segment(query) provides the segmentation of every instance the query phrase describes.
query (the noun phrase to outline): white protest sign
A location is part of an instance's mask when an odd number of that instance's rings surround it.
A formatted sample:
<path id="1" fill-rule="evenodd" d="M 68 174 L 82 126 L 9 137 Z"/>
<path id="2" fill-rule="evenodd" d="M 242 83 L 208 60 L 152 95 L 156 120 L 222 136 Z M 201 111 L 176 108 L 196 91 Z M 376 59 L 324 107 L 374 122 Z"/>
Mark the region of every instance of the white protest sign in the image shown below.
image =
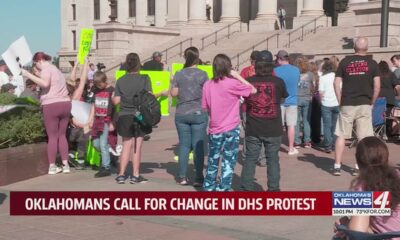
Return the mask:
<path id="1" fill-rule="evenodd" d="M 79 123 L 84 124 L 88 123 L 91 109 L 92 105 L 88 103 L 82 102 L 83 101 L 72 100 L 72 106 L 71 113 L 72 115 Z"/>
<path id="2" fill-rule="evenodd" d="M 32 61 L 32 53 L 26 40 L 24 36 L 22 36 L 17 40 L 10 45 L 9 47 L 2 55 L 3 60 L 5 61 L 8 67 L 14 76 L 16 76 L 20 75 L 21 71 L 21 67 L 26 65 Z"/>

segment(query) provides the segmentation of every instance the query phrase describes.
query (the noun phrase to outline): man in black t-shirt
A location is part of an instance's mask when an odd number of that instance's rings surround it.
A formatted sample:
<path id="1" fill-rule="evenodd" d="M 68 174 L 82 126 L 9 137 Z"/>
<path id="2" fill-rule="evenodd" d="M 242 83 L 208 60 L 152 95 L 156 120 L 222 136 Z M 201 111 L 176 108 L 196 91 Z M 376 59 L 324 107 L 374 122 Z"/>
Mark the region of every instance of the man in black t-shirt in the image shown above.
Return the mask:
<path id="1" fill-rule="evenodd" d="M 288 95 L 284 81 L 277 77 L 272 75 L 274 67 L 273 58 L 272 54 L 268 51 L 261 51 L 257 56 L 255 65 L 256 75 L 247 79 L 257 90 L 257 93 L 251 96 L 245 100 L 247 121 L 245 129 L 246 153 L 245 159 L 241 175 L 241 181 L 242 189 L 246 191 L 254 191 L 254 177 L 256 165 L 261 149 L 262 144 L 265 148 L 265 154 L 267 162 L 267 183 L 268 191 L 280 191 L 280 179 L 279 150 L 283 131 L 282 126 L 281 109 L 280 107 L 281 103 Z"/>
<path id="2" fill-rule="evenodd" d="M 335 147 L 335 161 L 333 175 L 340 176 L 342 158 L 345 145 L 345 140 L 352 137 L 353 122 L 356 122 L 356 129 L 358 140 L 368 136 L 373 136 L 372 115 L 372 107 L 379 95 L 380 87 L 380 81 L 378 64 L 369 56 L 367 56 L 368 46 L 368 39 L 364 37 L 360 37 L 355 40 L 354 49 L 356 50 L 354 55 L 345 57 L 339 64 L 334 84 L 335 92 L 337 98 L 340 106 L 340 112 L 336 127 L 335 134 L 337 137 Z M 352 172 L 353 177 L 358 175 L 358 166 L 356 165 Z"/>
<path id="3" fill-rule="evenodd" d="M 161 63 L 161 59 L 162 55 L 160 52 L 154 52 L 152 56 L 153 59 L 143 64 L 142 70 L 149 71 L 163 71 L 164 65 L 163 67 L 163 63 Z"/>

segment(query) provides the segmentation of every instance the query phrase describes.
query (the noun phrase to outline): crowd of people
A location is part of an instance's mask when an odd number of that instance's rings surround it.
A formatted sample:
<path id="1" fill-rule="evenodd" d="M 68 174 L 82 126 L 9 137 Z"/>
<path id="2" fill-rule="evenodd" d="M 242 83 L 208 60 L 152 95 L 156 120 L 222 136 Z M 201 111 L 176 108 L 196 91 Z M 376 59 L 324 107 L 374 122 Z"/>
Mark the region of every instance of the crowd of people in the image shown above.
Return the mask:
<path id="1" fill-rule="evenodd" d="M 357 177 L 352 184 L 352 190 L 379 191 L 392 191 L 391 209 L 400 214 L 400 173 L 388 165 L 388 149 L 382 140 L 374 136 L 372 121 L 372 108 L 379 97 L 386 98 L 388 116 L 398 104 L 396 97 L 400 85 L 398 68 L 393 73 L 386 61 L 376 63 L 368 54 L 368 39 L 361 37 L 354 42 L 355 54 L 339 60 L 336 56 L 313 62 L 303 56 L 292 57 L 283 49 L 274 56 L 270 51 L 256 51 L 251 54 L 251 66 L 244 68 L 240 74 L 233 69 L 230 58 L 224 54 L 217 54 L 213 61 L 213 78 L 209 79 L 204 71 L 197 68 L 201 62 L 198 48 L 190 47 L 184 51 L 185 64 L 183 69 L 174 75 L 169 90 L 156 95 L 176 97 L 175 125 L 179 137 L 178 164 L 176 182 L 181 185 L 192 184 L 206 191 L 231 191 L 233 174 L 238 157 L 242 122 L 245 135 L 244 144 L 244 159 L 240 182 L 242 191 L 254 191 L 254 178 L 256 166 L 265 159 L 267 170 L 267 191 L 281 191 L 279 153 L 283 135 L 286 130 L 288 142 L 288 155 L 299 155 L 299 149 L 315 147 L 327 153 L 336 152 L 332 175 L 341 175 L 341 164 L 345 147 L 345 140 L 353 137 L 354 132 L 359 141 L 356 153 L 356 162 L 352 174 Z M 115 87 L 110 84 L 105 73 L 98 70 L 87 59 L 81 70 L 80 79 L 76 78 L 77 63 L 74 67 L 68 80 L 50 61 L 51 57 L 42 52 L 34 54 L 32 72 L 22 69 L 22 76 L 26 78 L 26 87 L 20 96 L 40 97 L 45 127 L 48 137 L 48 148 L 49 174 L 70 173 L 69 158 L 69 142 L 77 145 L 77 169 L 83 169 L 89 138 L 101 156 L 101 167 L 94 177 L 111 176 L 110 145 L 116 146 L 117 134 L 123 140 L 116 183 L 122 184 L 128 179 L 131 184 L 149 181 L 140 174 L 140 167 L 144 137 L 152 132 L 152 128 L 141 124 L 141 116 L 133 99 L 141 91 L 152 93 L 150 78 L 139 73 L 143 66 L 137 53 L 129 53 L 122 67 L 128 73 L 117 81 Z M 373 218 L 364 225 L 354 223 L 363 220 L 352 218 L 348 221 L 353 228 L 364 231 L 370 227 L 375 231 L 389 231 L 400 224 L 400 218 L 398 214 L 388 219 Z M 92 105 L 88 121 L 84 124 L 71 115 L 72 101 L 84 101 Z M 0 67 L 1 91 L 15 94 L 16 88 Z M 161 53 L 155 52 L 151 61 L 144 64 L 143 68 L 150 70 L 162 70 Z M 195 177 L 192 181 L 187 177 L 189 155 L 192 150 L 194 155 Z M 395 55 L 390 59 L 394 67 L 400 66 L 400 55 Z M 126 171 L 130 159 L 134 170 L 131 176 L 127 176 Z M 56 155 L 61 155 L 62 165 L 56 165 Z M 204 160 L 208 144 L 208 157 L 206 172 Z M 381 221 L 389 221 L 385 228 L 380 228 Z M 314 118 L 318 124 L 310 124 Z"/>

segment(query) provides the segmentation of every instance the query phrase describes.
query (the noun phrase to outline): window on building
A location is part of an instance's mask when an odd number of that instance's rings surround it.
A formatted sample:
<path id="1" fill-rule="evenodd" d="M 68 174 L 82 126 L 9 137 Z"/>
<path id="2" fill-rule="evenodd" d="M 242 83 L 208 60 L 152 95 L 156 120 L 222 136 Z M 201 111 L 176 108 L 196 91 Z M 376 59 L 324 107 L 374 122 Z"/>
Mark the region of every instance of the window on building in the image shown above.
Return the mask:
<path id="1" fill-rule="evenodd" d="M 94 0 L 94 20 L 99 20 L 100 18 L 100 0 Z"/>
<path id="2" fill-rule="evenodd" d="M 129 17 L 136 17 L 136 0 L 129 0 Z"/>
<path id="3" fill-rule="evenodd" d="M 76 4 L 72 4 L 72 15 L 74 22 L 76 19 Z"/>
<path id="4" fill-rule="evenodd" d="M 73 42 L 73 50 L 76 50 L 76 31 L 74 30 L 72 30 L 72 34 L 73 40 L 72 38 Z"/>
<path id="5" fill-rule="evenodd" d="M 154 16 L 155 14 L 155 0 L 148 0 L 148 16 Z"/>

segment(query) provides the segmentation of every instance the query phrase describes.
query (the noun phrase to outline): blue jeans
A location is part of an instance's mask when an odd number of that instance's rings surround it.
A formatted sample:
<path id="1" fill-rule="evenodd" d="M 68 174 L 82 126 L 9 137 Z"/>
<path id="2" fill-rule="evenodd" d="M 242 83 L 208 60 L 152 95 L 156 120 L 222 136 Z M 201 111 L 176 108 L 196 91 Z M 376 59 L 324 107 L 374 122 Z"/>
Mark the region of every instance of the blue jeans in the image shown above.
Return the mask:
<path id="1" fill-rule="evenodd" d="M 311 142 L 311 131 L 310 127 L 311 113 L 311 100 L 299 100 L 298 105 L 298 109 L 297 124 L 295 130 L 295 144 L 301 144 L 300 132 L 301 122 L 303 122 L 303 128 L 302 130 L 304 143 L 309 142 Z"/>
<path id="2" fill-rule="evenodd" d="M 105 123 L 103 131 L 101 135 L 95 139 L 93 141 L 93 145 L 97 151 L 98 151 L 101 153 L 102 167 L 106 169 L 110 169 L 110 157 L 108 140 L 109 128 L 107 123 Z"/>
<path id="3" fill-rule="evenodd" d="M 339 112 L 339 106 L 331 107 L 321 106 L 321 110 L 323 122 L 324 132 L 324 147 L 328 148 L 332 148 L 333 145 L 336 137 L 334 133 L 335 133 L 336 123 L 338 118 Z"/>
<path id="4" fill-rule="evenodd" d="M 196 181 L 203 182 L 204 178 L 203 172 L 204 166 L 204 148 L 206 137 L 206 131 L 208 120 L 208 115 L 205 113 L 199 111 L 194 113 L 183 115 L 175 115 L 175 122 L 179 138 L 179 149 L 178 153 L 179 161 L 179 172 L 178 177 L 185 178 L 187 174 L 187 169 L 190 151 L 193 149 L 194 153 L 194 161 L 196 172 Z"/>
<path id="5" fill-rule="evenodd" d="M 223 133 L 217 134 L 210 134 L 209 139 L 209 152 L 207 172 L 206 177 L 204 181 L 203 188 L 204 191 L 231 191 L 232 177 L 233 173 L 237 160 L 239 148 L 240 130 L 239 125 L 237 127 L 229 131 Z M 222 154 L 222 159 L 220 181 L 217 187 L 217 181 L 219 162 Z"/>
<path id="6" fill-rule="evenodd" d="M 280 190 L 280 171 L 279 156 L 279 152 L 281 141 L 281 136 L 277 137 L 259 137 L 249 136 L 245 138 L 246 144 L 246 154 L 241 175 L 241 186 L 243 190 L 248 191 L 254 191 L 254 177 L 255 173 L 256 165 L 260 151 L 263 145 L 265 148 L 265 153 L 267 164 L 267 186 L 269 191 L 276 191 Z"/>

